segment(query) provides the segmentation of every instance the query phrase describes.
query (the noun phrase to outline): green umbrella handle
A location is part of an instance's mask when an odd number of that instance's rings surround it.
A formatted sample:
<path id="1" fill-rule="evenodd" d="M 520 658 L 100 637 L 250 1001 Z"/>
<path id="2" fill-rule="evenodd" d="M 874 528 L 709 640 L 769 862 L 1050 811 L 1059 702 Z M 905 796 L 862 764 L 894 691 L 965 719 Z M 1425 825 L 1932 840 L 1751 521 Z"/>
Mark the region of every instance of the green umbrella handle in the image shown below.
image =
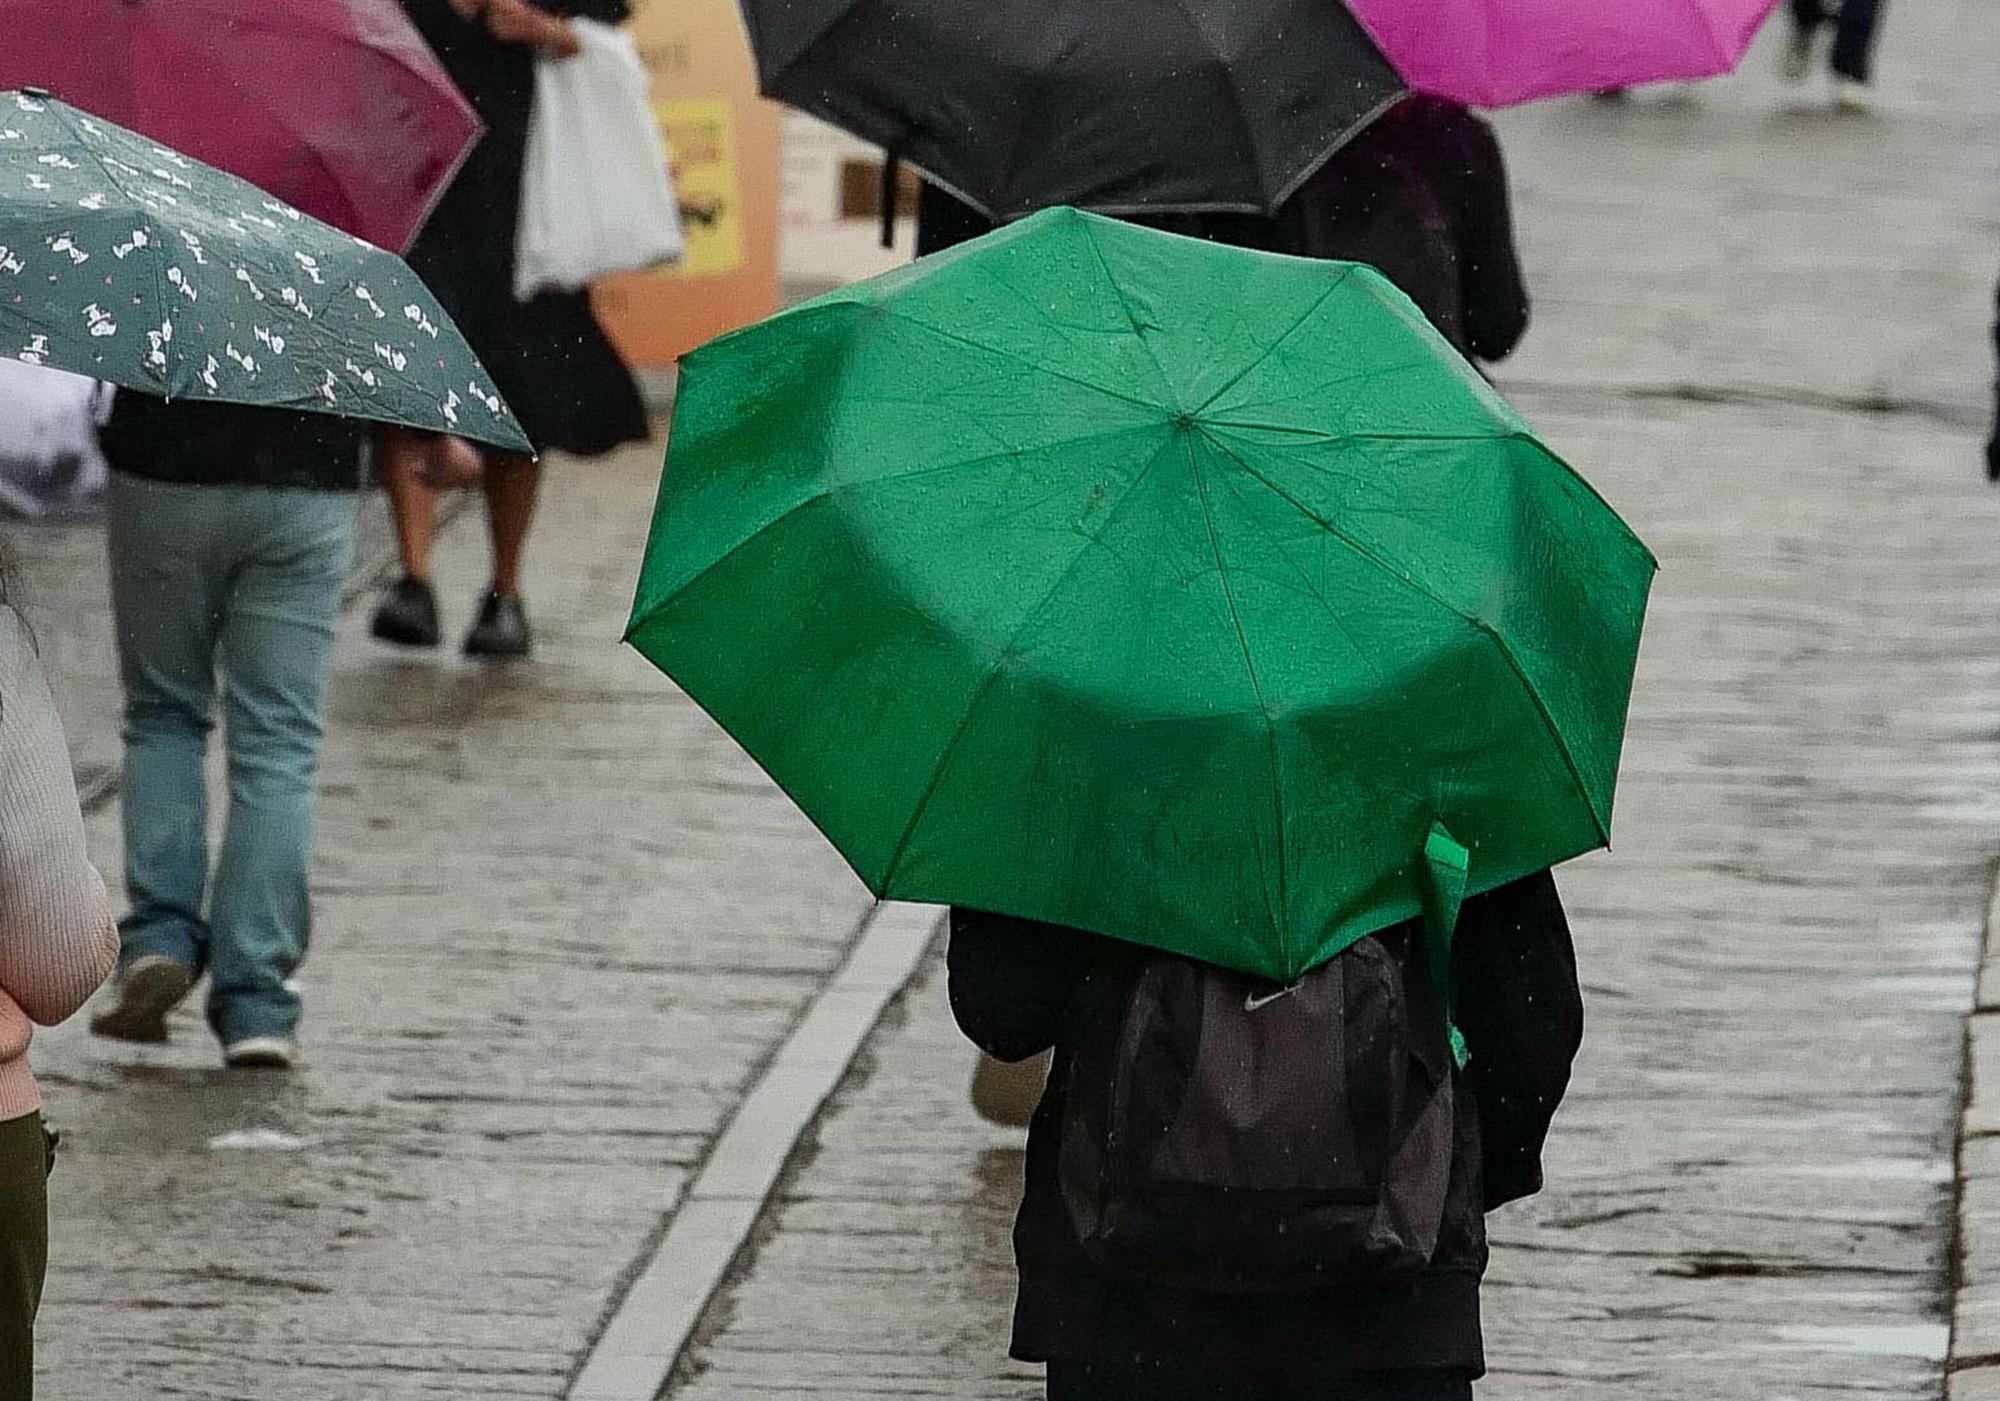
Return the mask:
<path id="1" fill-rule="evenodd" d="M 1450 973 L 1452 937 L 1466 890 L 1470 856 L 1468 849 L 1451 835 L 1441 822 L 1433 822 L 1425 844 L 1425 878 L 1423 896 L 1427 959 L 1437 992 L 1449 1018 L 1453 1017 L 1454 1004 Z M 1463 1069 L 1469 1054 L 1454 1018 L 1449 1025 L 1450 1042 L 1457 1064 Z"/>

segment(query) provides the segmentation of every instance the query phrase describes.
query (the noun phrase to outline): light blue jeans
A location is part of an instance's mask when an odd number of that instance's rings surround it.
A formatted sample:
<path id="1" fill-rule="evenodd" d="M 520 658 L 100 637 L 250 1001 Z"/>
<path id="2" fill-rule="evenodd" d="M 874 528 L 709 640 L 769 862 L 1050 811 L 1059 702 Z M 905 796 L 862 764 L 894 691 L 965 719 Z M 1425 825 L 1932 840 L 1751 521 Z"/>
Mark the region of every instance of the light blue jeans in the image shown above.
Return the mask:
<path id="1" fill-rule="evenodd" d="M 207 1020 L 225 1044 L 251 1036 L 290 1034 L 301 1004 L 290 979 L 306 953 L 310 922 L 308 883 L 324 700 L 343 586 L 353 560 L 356 511 L 355 493 L 160 483 L 114 473 L 110 490 L 109 555 L 117 646 L 123 691 L 125 873 L 132 910 L 121 923 L 123 961 L 163 953 L 211 975 Z M 219 682 L 227 752 L 228 810 L 211 881 L 205 759 Z"/>

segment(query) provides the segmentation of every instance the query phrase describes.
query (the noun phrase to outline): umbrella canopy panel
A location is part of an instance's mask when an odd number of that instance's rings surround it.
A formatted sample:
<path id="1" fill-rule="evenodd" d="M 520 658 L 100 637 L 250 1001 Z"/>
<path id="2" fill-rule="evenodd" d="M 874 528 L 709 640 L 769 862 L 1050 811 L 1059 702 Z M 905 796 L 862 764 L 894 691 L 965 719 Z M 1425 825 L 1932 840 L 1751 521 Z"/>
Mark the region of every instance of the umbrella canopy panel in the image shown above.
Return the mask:
<path id="1" fill-rule="evenodd" d="M 245 182 L 44 95 L 0 92 L 0 354 L 73 371 L 152 394 L 314 411 L 452 433 L 514 451 L 532 450 L 471 349 L 416 275 L 395 256 L 311 218 Z"/>
<path id="2" fill-rule="evenodd" d="M 1091 929 L 1283 979 L 1421 907 L 1425 840 L 1437 822 L 1472 849 L 1471 889 L 1482 890 L 1604 844 L 1652 557 L 1602 500 L 1546 448 L 1404 298 L 1371 268 L 1248 253 L 1058 210 L 704 346 L 686 360 L 665 478 L 629 636 L 753 753 L 880 895 L 969 905 Z"/>
<path id="3" fill-rule="evenodd" d="M 406 248 L 481 130 L 478 119 L 394 0 L 89 0 L 0 0 L 0 88 L 37 88 L 267 190 L 317 218 L 390 249 Z"/>
<path id="4" fill-rule="evenodd" d="M 1586 93 L 1655 82 L 1699 79 L 1733 71 L 1773 7 L 1776 0 L 1643 0 L 1639 3 L 1608 3 L 1604 0 L 1346 0 L 1413 88 L 1473 105 L 1500 107 L 1535 99 Z"/>
<path id="5" fill-rule="evenodd" d="M 1403 84 L 1347 9 L 1324 0 L 1034 0 L 743 0 L 764 92 L 905 157 L 995 219 L 1009 219 L 1052 205 L 1077 205 L 1108 212 L 1158 210 L 1272 211 L 1346 139 L 1402 94 Z"/>

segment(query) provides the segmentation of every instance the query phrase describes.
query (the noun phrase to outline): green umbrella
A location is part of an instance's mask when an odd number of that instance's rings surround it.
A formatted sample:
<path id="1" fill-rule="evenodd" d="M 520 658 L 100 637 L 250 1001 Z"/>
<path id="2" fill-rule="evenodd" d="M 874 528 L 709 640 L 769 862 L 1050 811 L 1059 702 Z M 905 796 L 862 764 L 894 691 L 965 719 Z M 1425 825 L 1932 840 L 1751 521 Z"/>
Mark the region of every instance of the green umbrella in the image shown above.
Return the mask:
<path id="1" fill-rule="evenodd" d="M 1638 539 L 1381 276 L 1365 266 L 1252 254 L 1056 209 L 714 341 L 685 359 L 666 472 L 628 637 L 723 725 L 802 806 L 878 895 L 972 906 L 1094 930 L 1280 980 L 1292 977 L 1385 925 L 1452 902 L 1451 857 L 1469 850 L 1462 892 L 1473 894 L 1604 844 L 1652 559 Z"/>
<path id="2" fill-rule="evenodd" d="M 309 410 L 456 434 L 514 451 L 532 450 L 470 348 L 416 276 L 393 255 L 302 214 L 253 186 L 40 93 L 0 93 L 0 355 L 74 371 L 157 395 Z"/>

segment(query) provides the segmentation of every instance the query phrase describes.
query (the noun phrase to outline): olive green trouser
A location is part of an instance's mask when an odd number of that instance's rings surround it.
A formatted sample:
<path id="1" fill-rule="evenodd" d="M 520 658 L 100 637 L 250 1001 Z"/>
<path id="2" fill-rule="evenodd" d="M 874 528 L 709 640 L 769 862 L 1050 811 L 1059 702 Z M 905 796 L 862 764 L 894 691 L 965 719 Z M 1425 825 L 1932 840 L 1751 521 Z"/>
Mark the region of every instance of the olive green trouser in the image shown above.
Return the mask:
<path id="1" fill-rule="evenodd" d="M 40 1114 L 34 1113 L 0 1123 L 0 1401 L 31 1401 L 33 1390 L 33 1325 L 42 1290 L 47 1256 L 47 1151 Z"/>

